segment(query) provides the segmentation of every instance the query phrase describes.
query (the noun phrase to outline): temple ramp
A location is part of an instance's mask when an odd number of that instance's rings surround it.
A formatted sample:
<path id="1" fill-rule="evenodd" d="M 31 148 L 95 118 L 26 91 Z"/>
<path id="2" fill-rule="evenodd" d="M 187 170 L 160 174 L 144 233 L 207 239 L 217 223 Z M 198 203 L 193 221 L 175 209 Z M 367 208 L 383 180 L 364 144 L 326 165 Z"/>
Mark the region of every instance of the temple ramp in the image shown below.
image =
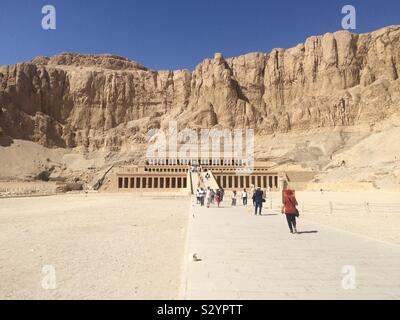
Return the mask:
<path id="1" fill-rule="evenodd" d="M 191 184 L 191 186 L 192 194 L 196 194 L 196 190 L 201 188 L 205 188 L 205 186 L 203 182 L 201 181 L 205 179 L 202 179 L 199 172 L 190 172 L 191 180 L 190 178 Z"/>
<path id="2" fill-rule="evenodd" d="M 214 175 L 213 175 L 212 171 L 208 170 L 209 171 L 203 172 L 201 173 L 201 177 L 205 188 L 211 187 L 209 188 L 215 190 L 220 189 L 220 187 L 217 182 Z M 206 176 L 208 172 L 209 176 L 208 180 L 206 177 Z"/>

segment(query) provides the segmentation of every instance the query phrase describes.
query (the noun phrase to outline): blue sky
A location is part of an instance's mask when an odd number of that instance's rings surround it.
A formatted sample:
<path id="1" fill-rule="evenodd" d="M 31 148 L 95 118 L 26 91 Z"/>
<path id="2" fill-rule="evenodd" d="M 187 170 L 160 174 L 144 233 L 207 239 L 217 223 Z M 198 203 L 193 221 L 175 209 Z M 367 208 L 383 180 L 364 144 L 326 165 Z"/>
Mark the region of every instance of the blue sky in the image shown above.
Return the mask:
<path id="1" fill-rule="evenodd" d="M 400 0 L 347 0 L 291 0 L 240 0 L 105 0 L 0 0 L 0 27 L 1 33 L 0 64 L 10 64 L 29 60 L 39 55 L 52 55 L 61 52 L 100 53 L 111 53 L 121 55 L 137 61 L 152 69 L 192 69 L 205 58 L 213 56 L 215 52 L 222 52 L 227 58 L 254 51 L 267 52 L 276 47 L 288 48 L 304 41 L 308 36 L 323 34 L 341 29 L 341 8 L 348 3 L 354 5 L 357 10 L 357 33 L 368 32 L 389 25 L 400 24 Z M 50 31 L 41 29 L 42 7 L 47 4 L 53 4 L 57 11 L 57 29 Z"/>

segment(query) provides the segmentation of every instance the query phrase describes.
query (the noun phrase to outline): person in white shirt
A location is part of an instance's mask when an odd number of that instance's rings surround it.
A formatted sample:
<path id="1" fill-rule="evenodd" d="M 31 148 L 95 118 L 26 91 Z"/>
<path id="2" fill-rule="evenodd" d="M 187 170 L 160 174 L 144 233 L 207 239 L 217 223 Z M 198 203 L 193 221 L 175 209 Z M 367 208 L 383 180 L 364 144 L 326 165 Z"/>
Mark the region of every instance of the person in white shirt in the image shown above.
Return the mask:
<path id="1" fill-rule="evenodd" d="M 200 196 L 200 191 L 198 188 L 196 192 L 197 204 L 200 204 L 201 201 Z"/>
<path id="2" fill-rule="evenodd" d="M 232 206 L 236 206 L 236 203 L 237 195 L 236 191 L 233 191 L 232 196 Z"/>
<path id="3" fill-rule="evenodd" d="M 244 189 L 242 193 L 242 197 L 243 205 L 246 206 L 247 206 L 248 195 L 246 189 Z"/>

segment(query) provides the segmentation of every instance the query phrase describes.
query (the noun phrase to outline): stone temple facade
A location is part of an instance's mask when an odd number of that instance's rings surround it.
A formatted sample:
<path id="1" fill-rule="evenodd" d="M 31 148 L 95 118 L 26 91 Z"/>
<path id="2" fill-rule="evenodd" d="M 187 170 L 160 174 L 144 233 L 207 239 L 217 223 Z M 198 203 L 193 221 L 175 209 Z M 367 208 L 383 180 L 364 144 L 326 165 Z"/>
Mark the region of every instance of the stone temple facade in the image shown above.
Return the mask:
<path id="1" fill-rule="evenodd" d="M 215 190 L 222 189 L 230 191 L 235 190 L 251 189 L 259 187 L 265 190 L 276 191 L 281 190 L 285 181 L 285 173 L 271 171 L 267 165 L 261 162 L 255 162 L 251 168 L 246 167 L 242 161 L 231 161 L 210 159 L 206 161 L 202 160 L 190 161 L 173 161 L 169 160 L 161 162 L 149 161 L 142 165 L 122 167 L 118 168 L 112 182 L 112 189 L 119 192 L 133 192 L 170 191 L 189 194 L 195 193 L 196 189 L 209 187 Z"/>

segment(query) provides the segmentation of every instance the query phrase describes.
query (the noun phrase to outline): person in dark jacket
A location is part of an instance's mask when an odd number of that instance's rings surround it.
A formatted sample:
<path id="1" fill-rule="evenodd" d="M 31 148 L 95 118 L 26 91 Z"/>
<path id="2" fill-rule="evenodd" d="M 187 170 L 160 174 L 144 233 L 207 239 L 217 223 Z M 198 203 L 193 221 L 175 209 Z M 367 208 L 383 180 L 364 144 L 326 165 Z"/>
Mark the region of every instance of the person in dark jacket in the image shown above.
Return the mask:
<path id="1" fill-rule="evenodd" d="M 221 203 L 223 201 L 224 195 L 225 192 L 223 188 L 220 189 L 220 193 Z"/>
<path id="2" fill-rule="evenodd" d="M 260 216 L 261 214 L 263 199 L 263 192 L 259 186 L 254 193 L 253 196 L 253 201 L 255 208 L 255 215 L 257 215 L 257 208 Z"/>
<path id="3" fill-rule="evenodd" d="M 282 208 L 282 213 L 286 215 L 288 225 L 291 233 L 297 233 L 296 222 L 296 218 L 298 215 L 298 211 L 296 207 L 298 204 L 294 194 L 292 190 L 289 189 L 284 192 L 284 196 Z"/>

